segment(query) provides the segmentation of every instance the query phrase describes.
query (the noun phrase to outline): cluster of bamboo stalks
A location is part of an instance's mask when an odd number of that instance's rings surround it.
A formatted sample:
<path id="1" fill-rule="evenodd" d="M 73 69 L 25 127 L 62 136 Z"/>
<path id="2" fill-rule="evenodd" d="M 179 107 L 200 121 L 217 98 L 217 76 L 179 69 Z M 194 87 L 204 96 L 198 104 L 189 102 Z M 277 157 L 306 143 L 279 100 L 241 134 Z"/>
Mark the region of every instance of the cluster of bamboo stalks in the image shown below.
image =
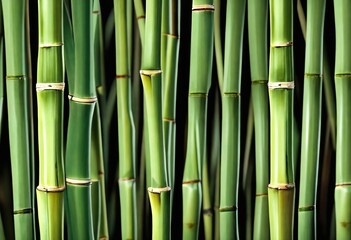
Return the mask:
<path id="1" fill-rule="evenodd" d="M 1 157 L 11 159 L 11 177 L 0 177 L 0 187 L 10 184 L 12 193 L 0 188 L 0 239 L 147 239 L 168 239 L 172 238 L 195 239 L 315 239 L 330 234 L 330 238 L 351 239 L 351 147 L 351 105 L 351 1 L 336 0 L 332 3 L 322 0 L 297 1 L 296 9 L 293 0 L 194 0 L 188 3 L 177 0 L 115 0 L 109 4 L 98 0 L 39 0 L 33 8 L 27 0 L 1 0 L 0 17 L 0 143 L 8 142 L 9 148 L 1 147 Z M 324 29 L 334 29 L 325 23 L 329 7 L 334 6 L 335 38 L 335 43 L 324 43 Z M 335 65 L 328 61 L 328 52 L 333 54 L 335 45 Z M 295 44 L 296 33 L 306 39 Z M 331 69 L 334 69 L 335 90 L 332 82 Z M 248 37 L 245 31 L 247 15 Z M 334 150 L 336 162 L 332 164 Z M 299 68 L 299 61 L 305 65 Z"/>

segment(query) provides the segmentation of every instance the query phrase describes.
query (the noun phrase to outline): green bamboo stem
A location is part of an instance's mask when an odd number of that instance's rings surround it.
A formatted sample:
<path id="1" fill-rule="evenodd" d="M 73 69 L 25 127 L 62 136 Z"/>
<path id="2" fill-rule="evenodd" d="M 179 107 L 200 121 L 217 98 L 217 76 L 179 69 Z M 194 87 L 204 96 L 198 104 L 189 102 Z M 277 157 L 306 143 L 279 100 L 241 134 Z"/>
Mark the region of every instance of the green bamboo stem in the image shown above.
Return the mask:
<path id="1" fill-rule="evenodd" d="M 137 22 L 138 20 L 139 34 L 140 32 L 141 45 L 144 46 L 145 32 L 145 14 L 144 10 L 143 1 L 141 0 L 134 0 L 134 6 Z"/>
<path id="2" fill-rule="evenodd" d="M 204 226 L 204 231 L 205 239 L 208 240 L 213 239 L 213 227 L 212 229 L 213 221 L 213 214 L 211 202 L 210 186 L 210 182 L 208 170 L 208 161 L 207 154 L 205 154 L 204 158 L 202 177 L 202 182 L 203 202 L 203 206 L 202 210 Z"/>
<path id="3" fill-rule="evenodd" d="M 200 216 L 202 197 L 202 188 L 201 184 L 202 172 L 205 150 L 205 145 L 207 118 L 207 110 L 208 94 L 211 83 L 212 64 L 213 54 L 213 43 L 214 9 L 213 0 L 194 0 L 192 7 L 192 16 L 190 56 L 190 66 L 188 108 L 188 122 L 187 147 L 182 187 L 183 199 L 183 239 L 197 239 L 199 230 Z"/>
<path id="4" fill-rule="evenodd" d="M 127 2 L 124 0 L 115 0 L 114 3 L 115 14 L 116 42 L 116 70 L 117 92 L 117 105 L 118 127 L 119 157 L 119 184 L 121 209 L 122 239 L 136 239 L 137 235 L 136 202 L 135 167 L 135 131 L 131 106 L 131 84 L 129 59 L 131 54 L 130 48 L 128 45 L 128 17 L 132 17 L 127 12 Z"/>
<path id="5" fill-rule="evenodd" d="M 223 93 L 223 78 L 224 74 L 223 71 L 224 67 L 223 66 L 223 56 L 221 30 L 221 4 L 221 0 L 214 0 L 215 11 L 214 16 L 214 40 L 215 54 L 217 70 L 218 83 L 221 94 Z"/>
<path id="6" fill-rule="evenodd" d="M 271 42 L 269 80 L 268 84 L 269 92 L 270 112 L 271 160 L 270 183 L 268 187 L 268 191 L 270 232 L 272 239 L 293 239 L 293 234 L 294 191 L 295 186 L 294 182 L 293 163 L 293 102 L 294 75 L 293 64 L 293 48 L 292 44 L 293 38 L 293 1 L 282 1 L 270 0 L 270 36 Z"/>
<path id="7" fill-rule="evenodd" d="M 65 182 L 64 177 L 63 152 L 63 100 L 64 80 L 63 57 L 63 35 L 62 31 L 63 21 L 63 2 L 59 0 L 51 1 L 41 0 L 39 3 L 39 48 L 38 59 L 37 82 L 38 122 L 39 164 L 39 184 L 37 188 L 38 210 L 40 233 L 41 238 L 46 239 L 63 239 L 63 209 Z"/>
<path id="8" fill-rule="evenodd" d="M 180 27 L 180 0 L 170 0 L 168 4 L 169 12 L 169 28 L 163 30 L 168 30 L 168 32 L 164 32 L 163 37 L 165 37 L 166 45 L 165 67 L 163 69 L 162 67 L 164 79 L 163 90 L 163 130 L 165 145 L 165 151 L 167 162 L 168 180 L 170 188 L 174 189 L 175 173 L 176 128 L 176 101 L 178 70 Z M 172 210 L 173 202 L 173 196 L 174 192 L 172 189 L 171 193 L 171 212 Z M 172 218 L 172 212 L 169 214 Z"/>
<path id="9" fill-rule="evenodd" d="M 351 52 L 351 29 L 349 24 L 351 21 L 350 10 L 351 12 L 351 2 L 346 0 L 339 0 L 334 2 L 336 38 L 335 69 L 336 108 L 337 114 L 337 124 L 336 140 L 337 144 L 336 149 L 336 168 L 335 205 L 336 227 L 336 239 L 351 239 L 351 233 L 351 162 L 349 157 L 351 153 L 350 143 L 351 141 L 351 127 L 348 120 L 351 118 L 351 107 L 349 103 L 351 102 L 351 95 L 350 91 L 351 87 L 351 58 L 349 53 Z"/>
<path id="10" fill-rule="evenodd" d="M 162 0 L 162 7 L 161 14 L 162 12 L 161 21 L 161 68 L 163 72 L 164 72 L 166 68 L 167 50 L 167 43 L 168 45 L 167 37 L 168 39 L 167 34 L 171 33 L 170 32 L 170 22 L 171 24 L 170 17 L 171 12 L 170 9 L 170 0 Z"/>
<path id="11" fill-rule="evenodd" d="M 96 94 L 95 83 L 91 72 L 92 60 L 92 33 L 91 31 L 92 27 L 91 23 L 92 1 L 87 1 L 71 0 L 72 18 L 72 24 L 74 40 L 74 58 L 80 60 L 76 62 L 74 72 L 74 81 L 70 83 L 70 92 L 69 99 L 70 113 L 68 127 L 66 153 L 66 182 L 67 186 L 66 197 L 66 206 L 68 233 L 69 239 L 93 239 L 93 233 L 91 191 L 90 160 L 91 134 L 92 119 L 96 100 Z"/>
<path id="12" fill-rule="evenodd" d="M 321 120 L 322 94 L 323 55 L 323 37 L 325 1 L 316 0 L 308 0 L 307 5 L 306 52 L 304 86 L 303 109 L 302 129 L 301 152 L 300 186 L 298 220 L 298 235 L 299 239 L 316 239 L 316 210 L 315 212 L 318 177 L 320 140 Z"/>
<path id="13" fill-rule="evenodd" d="M 242 51 L 243 32 L 244 24 L 245 8 L 246 0 L 239 1 L 230 1 L 227 3 L 226 26 L 225 45 L 223 90 L 222 99 L 222 124 L 221 167 L 220 204 L 219 208 L 220 214 L 220 238 L 223 239 L 227 238 L 231 239 L 235 239 L 239 238 L 238 225 L 237 221 L 238 193 L 240 162 L 240 126 L 241 102 L 240 98 L 241 84 L 241 73 Z"/>
<path id="14" fill-rule="evenodd" d="M 6 59 L 7 101 L 9 110 L 8 115 L 10 142 L 11 167 L 12 171 L 13 202 L 14 214 L 15 236 L 18 239 L 30 239 L 34 237 L 33 230 L 32 211 L 31 181 L 30 172 L 31 156 L 30 137 L 28 92 L 28 79 L 26 75 L 25 26 L 25 0 L 20 0 L 14 1 L 6 0 L 2 2 L 4 18 L 4 29 L 6 45 Z"/>
<path id="15" fill-rule="evenodd" d="M 268 192 L 267 188 L 269 179 L 269 116 L 268 93 L 267 85 L 268 77 L 267 25 L 268 19 L 268 0 L 248 0 L 248 17 L 250 58 L 251 80 L 252 97 L 254 116 L 255 144 L 255 155 L 256 177 L 256 189 L 254 217 L 253 239 L 270 239 L 268 208 Z"/>

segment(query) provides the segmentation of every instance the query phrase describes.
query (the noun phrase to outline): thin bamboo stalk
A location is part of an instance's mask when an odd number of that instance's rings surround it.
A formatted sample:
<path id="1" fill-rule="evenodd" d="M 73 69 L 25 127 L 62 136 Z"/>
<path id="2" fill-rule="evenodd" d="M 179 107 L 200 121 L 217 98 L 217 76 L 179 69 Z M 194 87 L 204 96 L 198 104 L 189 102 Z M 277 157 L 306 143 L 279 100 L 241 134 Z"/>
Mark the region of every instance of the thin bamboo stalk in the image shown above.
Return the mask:
<path id="1" fill-rule="evenodd" d="M 253 239 L 270 239 L 268 208 L 268 192 L 267 188 L 269 179 L 269 115 L 268 92 L 267 86 L 268 78 L 267 24 L 268 22 L 268 0 L 248 0 L 248 20 L 249 34 L 250 60 L 252 97 L 254 114 L 255 142 L 256 188 L 253 237 Z"/>
<path id="2" fill-rule="evenodd" d="M 334 1 L 334 3 L 336 38 L 335 71 L 336 107 L 337 114 L 336 151 L 336 165 L 335 198 L 336 235 L 336 239 L 350 239 L 351 233 L 351 162 L 349 157 L 351 153 L 350 143 L 351 141 L 351 127 L 349 123 L 351 116 L 351 108 L 350 104 L 351 100 L 351 95 L 350 91 L 351 87 L 351 59 L 350 55 L 351 51 L 351 28 L 349 23 L 351 22 L 351 15 L 349 14 L 351 10 L 351 1 L 345 0 Z"/>
<path id="3" fill-rule="evenodd" d="M 62 31 L 63 21 L 63 2 L 59 0 L 53 1 L 39 0 L 39 48 L 38 59 L 37 82 L 38 122 L 39 161 L 39 184 L 37 188 L 38 212 L 41 238 L 48 239 L 63 239 L 63 228 L 64 192 L 65 187 L 63 153 L 63 100 L 64 80 L 63 57 L 63 35 Z"/>
<path id="4" fill-rule="evenodd" d="M 221 26 L 221 0 L 214 0 L 215 11 L 214 16 L 214 40 L 215 54 L 217 70 L 218 83 L 221 95 L 223 91 L 223 75 L 224 77 L 223 69 L 224 71 L 223 62 L 223 51 L 222 47 Z"/>
<path id="5" fill-rule="evenodd" d="M 145 14 L 144 10 L 143 1 L 141 0 L 134 0 L 134 6 L 135 10 L 136 18 L 138 22 L 139 32 L 140 33 L 141 45 L 144 46 L 145 32 Z"/>
<path id="6" fill-rule="evenodd" d="M 308 0 L 307 5 L 306 52 L 304 86 L 303 111 L 302 128 L 301 155 L 300 186 L 298 221 L 298 235 L 299 239 L 312 239 L 316 238 L 316 214 L 315 210 L 318 178 L 320 141 L 322 97 L 323 52 L 323 37 L 325 1 L 316 0 L 318 1 Z"/>
<path id="7" fill-rule="evenodd" d="M 67 208 L 66 206 L 68 233 L 70 239 L 93 239 L 93 233 L 91 194 L 90 155 L 91 141 L 91 130 L 93 114 L 96 100 L 96 94 L 95 83 L 93 80 L 91 69 L 92 63 L 92 42 L 91 23 L 92 1 L 83 1 L 71 0 L 72 18 L 72 24 L 74 40 L 74 57 L 76 61 L 74 71 L 74 81 L 69 84 L 70 90 L 69 101 L 70 113 L 68 127 L 66 153 L 66 181 L 67 187 L 66 198 Z"/>
<path id="8" fill-rule="evenodd" d="M 207 112 L 208 94 L 211 83 L 212 64 L 213 54 L 213 43 L 214 9 L 213 0 L 194 0 L 192 7 L 192 16 L 190 56 L 189 97 L 188 95 L 188 122 L 187 147 L 182 187 L 183 199 L 183 239 L 197 239 L 199 232 L 200 215 L 202 199 L 202 188 L 201 184 L 202 172 L 205 150 L 205 144 L 207 120 Z"/>
<path id="9" fill-rule="evenodd" d="M 26 72 L 25 29 L 25 0 L 4 0 L 2 2 L 4 21 L 4 29 L 6 45 L 6 73 L 7 101 L 9 110 L 8 115 L 10 142 L 11 167 L 12 171 L 13 202 L 14 214 L 15 237 L 19 239 L 30 239 L 34 237 L 33 230 L 31 185 L 30 168 L 31 158 L 30 135 L 28 100 L 28 86 Z"/>
<path id="10" fill-rule="evenodd" d="M 270 224 L 270 233 L 272 239 L 293 239 L 293 233 L 294 191 L 295 190 L 293 167 L 293 98 L 294 79 L 293 58 L 293 0 L 283 1 L 270 0 L 270 36 L 271 42 L 269 79 L 268 85 L 269 91 L 270 112 L 271 160 L 270 183 L 268 187 L 269 214 Z"/>
<path id="11" fill-rule="evenodd" d="M 246 0 L 230 1 L 227 4 L 226 25 L 224 67 L 224 76 L 222 100 L 222 124 L 221 167 L 220 204 L 219 208 L 220 214 L 220 238 L 223 239 L 227 238 L 231 239 L 235 239 L 239 238 L 237 218 L 239 174 L 240 166 L 240 125 L 241 103 L 240 94 L 241 88 L 242 45 Z"/>
<path id="12" fill-rule="evenodd" d="M 117 105 L 118 127 L 119 159 L 119 184 L 121 211 L 122 237 L 124 239 L 137 239 L 136 197 L 135 172 L 135 130 L 131 106 L 131 96 L 130 57 L 131 53 L 128 38 L 128 17 L 132 17 L 127 12 L 127 2 L 124 0 L 114 0 L 115 17 L 116 51 L 116 71 L 117 93 Z"/>

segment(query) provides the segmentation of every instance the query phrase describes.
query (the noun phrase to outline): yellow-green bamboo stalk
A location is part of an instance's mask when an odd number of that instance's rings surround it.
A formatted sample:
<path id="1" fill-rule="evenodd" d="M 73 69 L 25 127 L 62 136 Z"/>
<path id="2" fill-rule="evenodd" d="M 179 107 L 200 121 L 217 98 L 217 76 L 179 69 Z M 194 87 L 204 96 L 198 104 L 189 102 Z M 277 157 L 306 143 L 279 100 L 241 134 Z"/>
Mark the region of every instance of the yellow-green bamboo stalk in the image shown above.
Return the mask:
<path id="1" fill-rule="evenodd" d="M 293 167 L 293 92 L 294 87 L 293 48 L 293 0 L 288 0 L 284 1 L 278 0 L 270 0 L 270 37 L 271 41 L 269 78 L 268 86 L 269 90 L 270 114 L 270 130 L 271 142 L 270 183 L 268 187 L 270 233 L 272 239 L 293 239 L 294 190 L 295 190 Z"/>
<path id="2" fill-rule="evenodd" d="M 270 239 L 268 208 L 268 191 L 267 187 L 269 179 L 269 117 L 268 94 L 267 84 L 268 80 L 268 55 L 267 42 L 268 4 L 268 0 L 248 0 L 248 19 L 249 35 L 250 61 L 252 97 L 254 114 L 255 136 L 255 144 L 256 188 L 253 237 L 253 239 Z"/>
<path id="3" fill-rule="evenodd" d="M 28 79 L 26 75 L 25 20 L 25 0 L 4 0 L 2 2 L 4 21 L 4 31 L 6 46 L 5 45 L 6 55 L 6 79 L 9 128 L 12 177 L 13 201 L 13 206 L 15 233 L 16 239 L 32 239 L 34 236 L 33 230 L 32 211 L 31 181 L 30 172 L 31 156 L 29 116 L 29 100 Z"/>
<path id="4" fill-rule="evenodd" d="M 183 199 L 183 239 L 198 239 L 202 196 L 202 189 L 201 184 L 202 172 L 205 150 L 205 140 L 206 136 L 208 92 L 211 85 L 212 62 L 213 54 L 213 41 L 214 9 L 213 0 L 194 0 L 192 7 L 192 16 L 190 56 L 189 96 L 188 97 L 188 122 L 187 147 L 182 187 Z"/>
<path id="5" fill-rule="evenodd" d="M 38 60 L 37 83 L 36 87 L 37 91 L 38 113 L 39 163 L 39 184 L 37 188 L 38 210 L 40 233 L 41 238 L 46 239 L 63 239 L 63 216 L 64 196 L 63 192 L 65 188 L 63 157 L 63 100 L 64 80 L 63 57 L 63 35 L 62 31 L 63 23 L 63 2 L 60 0 L 51 1 L 45 0 L 39 0 L 39 47 Z"/>
<path id="6" fill-rule="evenodd" d="M 92 60 L 92 15 L 92 0 L 85 1 L 75 0 L 71 0 L 72 18 L 72 24 L 74 40 L 74 57 L 75 61 L 74 70 L 74 80 L 69 82 L 70 93 L 69 98 L 70 112 L 68 127 L 66 153 L 66 200 L 67 206 L 65 207 L 67 216 L 68 235 L 70 239 L 93 239 L 93 233 L 91 194 L 90 155 L 91 141 L 91 130 L 93 114 L 96 100 L 96 92 L 94 79 L 91 72 Z"/>
<path id="7" fill-rule="evenodd" d="M 351 91 L 351 55 L 350 57 L 351 49 L 351 17 L 350 13 L 351 9 L 351 1 L 345 0 L 334 0 L 334 5 L 336 37 L 335 70 L 336 110 L 337 108 L 336 157 L 335 206 L 336 228 L 336 239 L 351 239 L 351 163 L 350 158 L 351 150 L 350 146 L 351 138 L 351 128 L 350 124 L 351 112 Z"/>
<path id="8" fill-rule="evenodd" d="M 321 117 L 322 95 L 323 51 L 323 37 L 325 1 L 317 0 L 318 1 L 310 0 L 307 3 L 307 20 L 305 70 L 304 85 L 303 113 L 302 128 L 301 157 L 300 184 L 298 223 L 298 233 L 299 239 L 312 239 L 316 238 L 316 214 L 315 210 L 316 206 L 316 200 L 318 176 L 319 160 Z"/>

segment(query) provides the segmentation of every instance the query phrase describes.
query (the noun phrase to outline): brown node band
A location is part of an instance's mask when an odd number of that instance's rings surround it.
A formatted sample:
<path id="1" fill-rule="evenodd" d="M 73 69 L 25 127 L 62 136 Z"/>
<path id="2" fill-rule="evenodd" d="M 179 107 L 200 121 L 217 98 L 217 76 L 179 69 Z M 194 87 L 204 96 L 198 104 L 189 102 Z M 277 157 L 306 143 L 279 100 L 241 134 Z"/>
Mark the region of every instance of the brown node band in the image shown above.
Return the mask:
<path id="1" fill-rule="evenodd" d="M 339 183 L 335 184 L 335 187 L 340 187 L 347 186 L 351 186 L 351 182 L 346 182 L 342 183 Z"/>
<path id="2" fill-rule="evenodd" d="M 196 180 L 192 180 L 184 181 L 182 183 L 183 185 L 190 184 L 194 184 L 199 183 L 202 181 L 198 179 L 194 179 Z"/>
<path id="3" fill-rule="evenodd" d="M 118 79 L 124 78 L 128 78 L 131 77 L 127 74 L 123 74 L 119 75 L 116 75 L 115 78 Z"/>
<path id="4" fill-rule="evenodd" d="M 157 193 L 159 194 L 163 192 L 167 192 L 171 191 L 171 188 L 167 186 L 167 187 L 160 188 L 150 187 L 148 188 L 148 192 L 153 193 Z"/>
<path id="5" fill-rule="evenodd" d="M 192 10 L 193 11 L 214 11 L 215 9 L 214 5 L 210 4 L 201 4 L 197 5 L 193 5 Z"/>
<path id="6" fill-rule="evenodd" d="M 91 179 L 78 179 L 66 178 L 66 183 L 70 185 L 85 186 L 91 185 L 92 183 Z"/>
<path id="7" fill-rule="evenodd" d="M 311 205 L 309 206 L 299 207 L 298 211 L 299 209 L 299 212 L 308 211 L 313 211 L 315 209 L 315 205 Z"/>
<path id="8" fill-rule="evenodd" d="M 203 209 L 202 212 L 204 215 L 212 215 L 213 213 L 213 209 L 211 208 L 206 208 L 208 209 Z"/>
<path id="9" fill-rule="evenodd" d="M 49 187 L 42 186 L 38 186 L 37 189 L 38 191 L 45 192 L 62 192 L 64 191 L 66 187 L 64 186 L 59 186 L 61 187 L 55 186 L 47 186 Z"/>
<path id="10" fill-rule="evenodd" d="M 335 74 L 335 77 L 339 78 L 343 77 L 347 78 L 351 78 L 351 73 L 339 73 Z"/>
<path id="11" fill-rule="evenodd" d="M 91 13 L 96 14 L 98 14 L 96 15 L 100 14 L 100 11 L 99 10 L 95 10 Z"/>
<path id="12" fill-rule="evenodd" d="M 281 190 L 290 190 L 295 188 L 295 185 L 293 184 L 280 183 L 276 184 L 270 184 L 269 183 L 268 188 L 272 189 Z"/>
<path id="13" fill-rule="evenodd" d="M 257 197 L 261 197 L 268 196 L 268 193 L 261 193 L 254 195 Z"/>
<path id="14" fill-rule="evenodd" d="M 136 18 L 137 20 L 141 19 L 145 19 L 145 17 L 146 16 L 143 15 L 139 16 Z"/>
<path id="15" fill-rule="evenodd" d="M 201 97 L 199 98 L 203 97 L 201 98 L 207 98 L 208 97 L 208 93 L 193 92 L 191 92 L 190 94 L 189 92 L 189 97 Z"/>
<path id="16" fill-rule="evenodd" d="M 32 208 L 21 208 L 23 209 L 18 209 L 13 211 L 13 212 L 15 215 L 18 214 L 29 214 L 33 212 Z"/>
<path id="17" fill-rule="evenodd" d="M 118 182 L 134 182 L 135 180 L 135 178 L 120 178 L 119 177 Z"/>
<path id="18" fill-rule="evenodd" d="M 241 95 L 241 93 L 237 92 L 225 92 L 224 91 L 223 96 L 228 97 L 240 97 Z"/>
<path id="19" fill-rule="evenodd" d="M 288 47 L 293 46 L 293 42 L 291 41 L 287 42 L 277 43 L 271 45 L 272 48 L 277 48 Z"/>
<path id="20" fill-rule="evenodd" d="M 221 207 L 218 209 L 220 213 L 221 212 L 230 212 L 237 211 L 238 208 L 235 206 L 227 206 L 225 207 Z"/>
<path id="21" fill-rule="evenodd" d="M 8 76 L 6 76 L 6 80 L 25 80 L 26 78 L 26 76 L 24 75 L 11 75 L 13 76 L 10 75 Z"/>

